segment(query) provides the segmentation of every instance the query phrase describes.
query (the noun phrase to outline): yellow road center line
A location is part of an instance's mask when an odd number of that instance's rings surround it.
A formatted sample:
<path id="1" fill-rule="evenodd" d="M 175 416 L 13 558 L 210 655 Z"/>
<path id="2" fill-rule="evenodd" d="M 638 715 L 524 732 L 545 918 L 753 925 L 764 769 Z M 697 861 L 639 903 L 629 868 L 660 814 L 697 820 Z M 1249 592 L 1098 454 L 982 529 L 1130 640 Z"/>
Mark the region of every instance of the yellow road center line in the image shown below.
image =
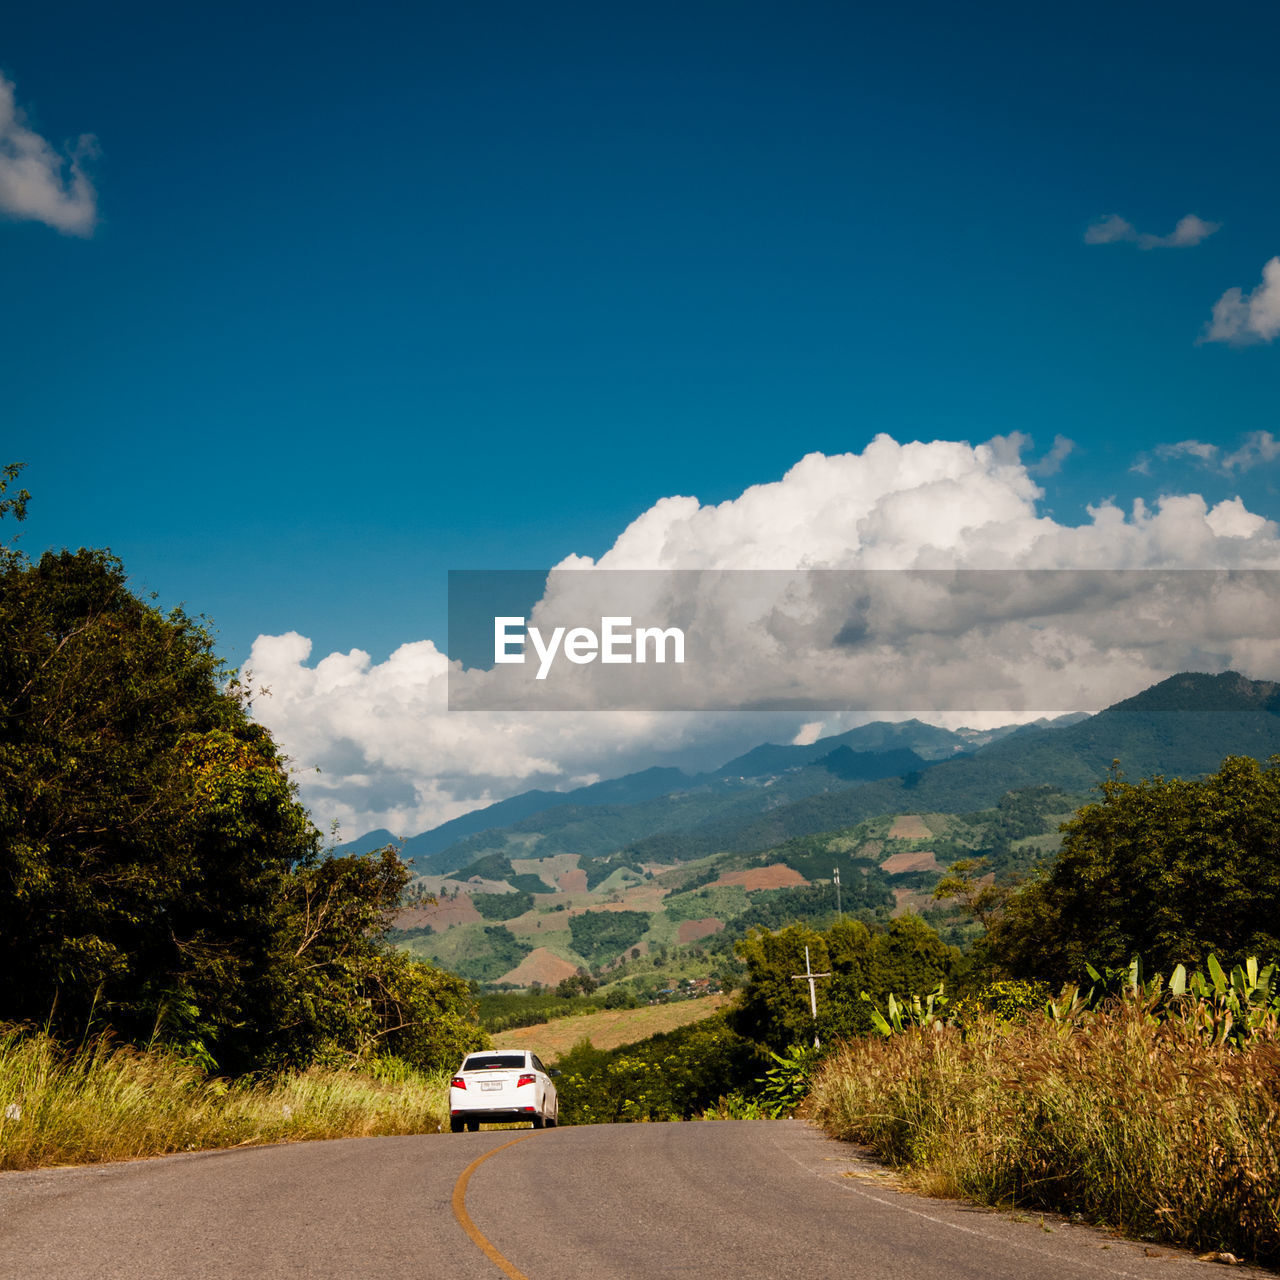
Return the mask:
<path id="1" fill-rule="evenodd" d="M 496 1249 L 475 1224 L 467 1212 L 465 1204 L 466 1189 L 472 1175 L 481 1164 L 494 1155 L 533 1136 L 531 1132 L 494 1148 L 475 1160 L 463 1170 L 456 1183 L 452 1196 L 452 1208 L 455 1218 L 471 1240 L 511 1280 L 530 1280 L 527 1276 L 513 1265 Z"/>

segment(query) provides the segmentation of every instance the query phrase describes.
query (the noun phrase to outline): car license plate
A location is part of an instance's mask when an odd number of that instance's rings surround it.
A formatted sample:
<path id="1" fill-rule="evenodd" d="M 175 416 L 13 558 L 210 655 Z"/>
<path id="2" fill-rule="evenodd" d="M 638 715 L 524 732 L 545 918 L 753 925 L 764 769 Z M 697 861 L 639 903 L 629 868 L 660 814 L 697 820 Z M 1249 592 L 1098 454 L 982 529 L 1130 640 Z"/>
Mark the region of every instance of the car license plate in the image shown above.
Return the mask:
<path id="1" fill-rule="evenodd" d="M 502 1081 L 481 1081 L 481 1087 L 482 1091 L 499 1090 L 503 1087 Z"/>

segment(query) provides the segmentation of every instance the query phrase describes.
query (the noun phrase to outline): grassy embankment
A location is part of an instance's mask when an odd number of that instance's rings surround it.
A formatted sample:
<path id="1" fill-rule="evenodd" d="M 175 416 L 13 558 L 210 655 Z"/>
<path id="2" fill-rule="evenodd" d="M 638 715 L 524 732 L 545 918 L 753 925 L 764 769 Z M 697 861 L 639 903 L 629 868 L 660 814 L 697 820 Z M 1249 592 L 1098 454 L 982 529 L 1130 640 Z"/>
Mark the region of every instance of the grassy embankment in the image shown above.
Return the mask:
<path id="1" fill-rule="evenodd" d="M 69 1054 L 46 1036 L 10 1027 L 0 1027 L 0 1170 L 130 1159 L 190 1150 L 312 1139 L 438 1132 L 448 1127 L 448 1072 L 428 1076 L 384 1062 L 376 1076 L 353 1071 L 316 1069 L 263 1082 L 233 1083 L 207 1077 L 194 1065 L 161 1052 L 144 1052 L 100 1038 Z"/>
<path id="2" fill-rule="evenodd" d="M 927 1028 L 889 1037 L 848 1041 L 826 1062 L 815 1080 L 806 1112 L 840 1138 L 867 1144 L 881 1157 L 906 1171 L 910 1182 L 928 1193 L 1079 1214 L 1129 1233 L 1205 1250 L 1226 1250 L 1273 1264 L 1280 1260 L 1280 1042 L 1274 1033 L 1256 1036 L 1242 1051 L 1204 1041 L 1191 1022 L 1172 1019 L 1155 1026 L 1138 1005 L 1130 1003 L 1068 1029 L 1038 1017 L 1019 1027 L 985 1020 L 963 1035 L 954 1028 Z"/>

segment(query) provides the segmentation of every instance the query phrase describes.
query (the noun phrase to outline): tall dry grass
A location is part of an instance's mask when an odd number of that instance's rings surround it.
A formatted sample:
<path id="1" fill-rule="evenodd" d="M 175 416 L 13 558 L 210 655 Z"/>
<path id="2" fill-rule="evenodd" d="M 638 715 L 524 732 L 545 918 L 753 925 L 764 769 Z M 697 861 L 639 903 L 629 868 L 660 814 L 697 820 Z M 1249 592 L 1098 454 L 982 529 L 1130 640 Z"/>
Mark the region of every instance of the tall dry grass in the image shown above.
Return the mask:
<path id="1" fill-rule="evenodd" d="M 890 1037 L 849 1041 L 827 1060 L 815 1078 L 806 1112 L 838 1137 L 867 1144 L 886 1160 L 913 1172 L 916 1185 L 935 1194 L 1075 1213 L 1135 1234 L 1206 1250 L 1224 1250 L 1272 1263 L 1280 1261 L 1280 1045 L 1273 1036 L 1256 1037 L 1241 1051 L 1206 1042 L 1187 1018 L 1152 1024 L 1138 1002 L 1128 1002 L 1069 1027 L 1039 1017 L 1022 1026 L 982 1019 L 965 1034 L 954 1028 L 925 1028 Z"/>
<path id="2" fill-rule="evenodd" d="M 0 1170 L 128 1159 L 189 1150 L 309 1139 L 440 1132 L 448 1129 L 448 1072 L 427 1077 L 404 1066 L 382 1065 L 377 1076 L 356 1071 L 315 1069 L 266 1081 L 234 1083 L 208 1078 L 194 1065 L 164 1052 L 138 1050 L 100 1037 L 71 1052 L 64 1049 L 46 1035 L 10 1026 L 0 1028 Z"/>

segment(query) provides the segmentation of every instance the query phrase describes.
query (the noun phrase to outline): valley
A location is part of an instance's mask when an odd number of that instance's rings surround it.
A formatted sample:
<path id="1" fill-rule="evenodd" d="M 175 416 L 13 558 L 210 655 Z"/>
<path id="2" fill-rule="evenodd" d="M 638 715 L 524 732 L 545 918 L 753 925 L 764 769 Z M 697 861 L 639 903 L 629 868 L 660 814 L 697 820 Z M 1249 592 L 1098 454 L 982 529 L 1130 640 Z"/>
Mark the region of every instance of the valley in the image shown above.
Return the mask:
<path id="1" fill-rule="evenodd" d="M 644 1003 L 679 999 L 682 979 L 705 979 L 711 991 L 733 987 L 737 971 L 733 943 L 753 927 L 776 928 L 799 921 L 823 928 L 842 915 L 880 924 L 909 911 L 923 915 L 949 943 L 964 944 L 977 928 L 955 908 L 931 897 L 939 878 L 959 859 L 983 858 L 983 873 L 1001 880 L 1031 873 L 1060 845 L 1059 825 L 1090 798 L 1115 761 L 1128 776 L 1204 776 L 1233 751 L 1264 759 L 1280 751 L 1276 687 L 1229 674 L 1176 676 L 1098 714 L 988 731 L 950 731 L 916 721 L 871 724 L 803 746 L 764 744 L 708 774 L 655 769 L 564 793 L 527 793 L 404 842 L 401 853 L 416 873 L 411 889 L 423 899 L 398 915 L 393 940 L 400 948 L 486 987 L 538 989 L 584 972 Z"/>

